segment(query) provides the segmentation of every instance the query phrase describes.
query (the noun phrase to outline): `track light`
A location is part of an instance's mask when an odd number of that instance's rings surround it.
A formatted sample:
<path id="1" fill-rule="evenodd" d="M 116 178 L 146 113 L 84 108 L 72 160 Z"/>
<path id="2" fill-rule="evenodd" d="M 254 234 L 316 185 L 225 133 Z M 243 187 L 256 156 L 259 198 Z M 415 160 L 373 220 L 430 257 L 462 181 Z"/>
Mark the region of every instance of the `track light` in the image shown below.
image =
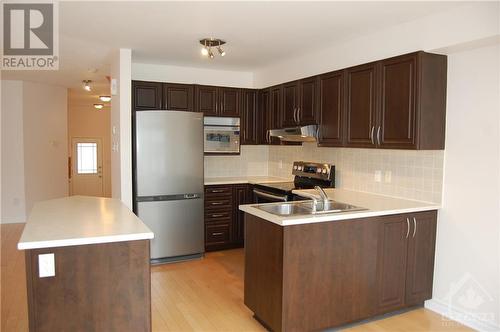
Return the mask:
<path id="1" fill-rule="evenodd" d="M 94 104 L 94 108 L 96 108 L 98 110 L 102 109 L 104 106 L 103 104 Z"/>
<path id="2" fill-rule="evenodd" d="M 90 80 L 84 80 L 82 81 L 84 90 L 89 91 L 90 93 L 91 89 L 92 91 L 90 83 L 93 81 Z"/>
<path id="3" fill-rule="evenodd" d="M 226 42 L 220 39 L 210 38 L 205 38 L 199 41 L 202 46 L 203 44 L 203 46 L 201 50 L 201 54 L 204 56 L 208 56 L 211 60 L 215 57 L 214 50 L 213 52 L 212 48 L 216 48 L 220 56 L 225 56 L 226 52 L 222 49 L 222 45 L 226 44 Z"/>
<path id="4" fill-rule="evenodd" d="M 111 101 L 111 96 L 99 96 L 99 99 L 103 102 L 107 102 Z"/>

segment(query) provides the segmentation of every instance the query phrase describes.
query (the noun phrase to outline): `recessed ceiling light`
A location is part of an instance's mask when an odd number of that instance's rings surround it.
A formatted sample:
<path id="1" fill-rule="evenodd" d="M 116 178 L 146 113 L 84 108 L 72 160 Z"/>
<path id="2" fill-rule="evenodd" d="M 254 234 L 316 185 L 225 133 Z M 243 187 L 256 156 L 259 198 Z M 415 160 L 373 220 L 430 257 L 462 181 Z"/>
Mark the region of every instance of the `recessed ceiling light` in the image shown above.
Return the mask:
<path id="1" fill-rule="evenodd" d="M 83 80 L 82 83 L 83 83 L 83 87 L 85 90 L 90 92 L 92 89 L 91 90 L 91 85 L 90 85 L 92 81 L 90 80 Z"/>
<path id="2" fill-rule="evenodd" d="M 111 96 L 99 96 L 99 99 L 103 102 L 107 102 L 111 101 Z"/>
<path id="3" fill-rule="evenodd" d="M 98 109 L 99 110 L 103 108 L 105 106 L 102 104 L 94 104 L 94 108 Z"/>

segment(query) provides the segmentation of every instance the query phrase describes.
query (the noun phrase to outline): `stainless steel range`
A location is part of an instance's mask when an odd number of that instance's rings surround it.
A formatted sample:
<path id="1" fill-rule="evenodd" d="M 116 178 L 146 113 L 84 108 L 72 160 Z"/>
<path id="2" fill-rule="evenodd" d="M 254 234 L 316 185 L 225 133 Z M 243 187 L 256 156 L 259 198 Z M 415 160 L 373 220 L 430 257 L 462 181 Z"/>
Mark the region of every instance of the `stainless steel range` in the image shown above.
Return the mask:
<path id="1" fill-rule="evenodd" d="M 254 202 L 258 203 L 281 202 L 296 200 L 304 200 L 304 197 L 299 197 L 293 194 L 292 191 L 298 189 L 311 189 L 317 186 L 324 188 L 335 188 L 335 166 L 330 164 L 309 162 L 295 161 L 292 168 L 292 173 L 295 177 L 293 182 L 268 183 L 264 184 L 256 184 L 253 191 L 254 197 Z"/>

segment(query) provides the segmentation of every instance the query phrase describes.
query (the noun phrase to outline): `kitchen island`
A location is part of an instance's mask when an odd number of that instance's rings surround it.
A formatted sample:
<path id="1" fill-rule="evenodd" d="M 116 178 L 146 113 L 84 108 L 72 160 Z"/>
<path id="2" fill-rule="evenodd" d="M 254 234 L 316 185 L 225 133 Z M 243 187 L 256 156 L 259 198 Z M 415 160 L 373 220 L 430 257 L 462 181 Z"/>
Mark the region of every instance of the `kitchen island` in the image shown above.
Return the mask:
<path id="1" fill-rule="evenodd" d="M 361 210 L 326 214 L 294 215 L 277 215 L 259 209 L 259 205 L 243 205 L 239 208 L 245 212 L 245 271 L 244 302 L 254 313 L 256 319 L 272 331 L 303 331 L 320 330 L 372 317 L 389 312 L 421 304 L 432 297 L 432 290 L 437 214 L 440 205 L 338 189 L 326 189 L 327 198 L 365 208 Z M 311 197 L 316 191 L 298 190 L 295 194 Z"/>
<path id="2" fill-rule="evenodd" d="M 150 268 L 150 240 L 155 236 L 123 203 L 115 199 L 77 196 L 38 202 L 34 207 L 18 244 L 18 249 L 25 251 L 29 323 L 30 331 L 151 331 Z"/>

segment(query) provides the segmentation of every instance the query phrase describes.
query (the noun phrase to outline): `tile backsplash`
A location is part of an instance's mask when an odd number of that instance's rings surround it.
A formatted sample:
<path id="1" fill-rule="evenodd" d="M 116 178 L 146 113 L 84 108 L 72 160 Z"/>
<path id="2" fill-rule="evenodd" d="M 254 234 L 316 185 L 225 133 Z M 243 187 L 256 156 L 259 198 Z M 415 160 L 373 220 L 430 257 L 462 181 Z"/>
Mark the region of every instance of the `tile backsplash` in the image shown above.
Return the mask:
<path id="1" fill-rule="evenodd" d="M 423 151 L 368 149 L 334 148 L 317 147 L 315 143 L 305 143 L 301 146 L 269 146 L 269 176 L 286 176 L 290 174 L 293 161 L 298 160 L 331 163 L 336 166 L 336 187 L 341 188 L 400 197 L 441 203 L 443 176 L 443 161 L 444 151 Z M 379 177 L 376 181 L 376 172 Z"/>
<path id="2" fill-rule="evenodd" d="M 264 176 L 268 175 L 269 147 L 264 145 L 253 146 L 251 145 L 242 145 L 240 155 L 228 156 L 205 156 L 204 161 L 205 177 L 220 177 L 251 176 Z"/>

